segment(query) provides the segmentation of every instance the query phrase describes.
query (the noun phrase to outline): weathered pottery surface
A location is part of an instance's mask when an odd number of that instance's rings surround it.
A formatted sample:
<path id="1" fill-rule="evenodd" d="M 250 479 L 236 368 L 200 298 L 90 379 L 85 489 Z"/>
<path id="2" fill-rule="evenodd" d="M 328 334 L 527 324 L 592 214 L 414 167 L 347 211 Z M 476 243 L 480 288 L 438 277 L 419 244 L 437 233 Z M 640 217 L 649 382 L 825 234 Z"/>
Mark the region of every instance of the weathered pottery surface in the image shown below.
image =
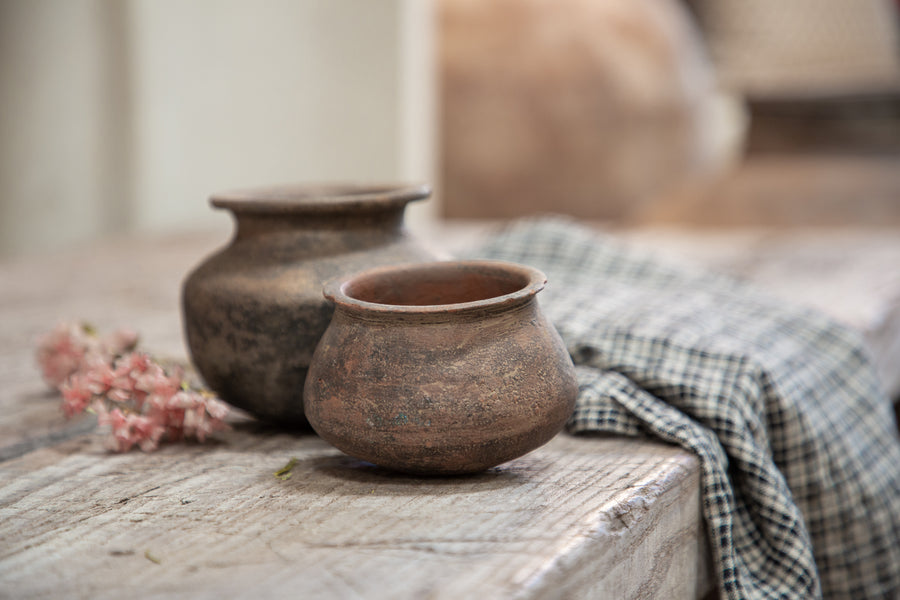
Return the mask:
<path id="1" fill-rule="evenodd" d="M 183 285 L 182 302 L 184 328 L 193 362 L 208 385 L 228 402 L 266 420 L 289 427 L 307 426 L 303 413 L 302 392 L 307 369 L 317 342 L 329 323 L 333 308 L 321 295 L 324 280 L 377 265 L 430 261 L 434 256 L 409 237 L 402 223 L 406 203 L 426 198 L 430 193 L 428 186 L 298 186 L 276 187 L 213 195 L 211 205 L 231 211 L 236 219 L 236 233 L 231 243 L 207 259 L 189 275 Z"/>
<path id="2" fill-rule="evenodd" d="M 530 267 L 497 261 L 456 261 L 375 269 L 326 285 L 325 295 L 335 303 L 334 317 L 314 354 L 304 396 L 307 417 L 318 434 L 349 455 L 392 469 L 420 474 L 452 474 L 476 472 L 518 457 L 547 442 L 561 429 L 573 409 L 577 389 L 573 364 L 557 332 L 542 313 L 535 297 L 547 281 L 542 273 Z"/>

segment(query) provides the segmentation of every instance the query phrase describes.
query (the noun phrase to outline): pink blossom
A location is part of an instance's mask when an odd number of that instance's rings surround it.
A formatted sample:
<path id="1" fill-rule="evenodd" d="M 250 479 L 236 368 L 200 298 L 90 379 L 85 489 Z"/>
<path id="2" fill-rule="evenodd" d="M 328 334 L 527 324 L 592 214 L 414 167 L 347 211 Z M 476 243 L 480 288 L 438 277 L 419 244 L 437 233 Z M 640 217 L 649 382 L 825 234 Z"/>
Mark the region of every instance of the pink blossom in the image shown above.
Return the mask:
<path id="1" fill-rule="evenodd" d="M 115 362 L 113 386 L 116 392 L 117 399 L 124 398 L 134 400 L 137 409 L 142 406 L 147 394 L 137 386 L 141 377 L 155 365 L 147 354 L 132 352 L 121 357 Z"/>
<path id="2" fill-rule="evenodd" d="M 199 394 L 195 392 L 181 390 L 167 398 L 162 406 L 162 413 L 165 417 L 165 421 L 169 437 L 176 439 L 182 439 L 187 435 L 191 434 L 185 430 L 185 421 L 187 413 L 195 408 L 198 403 L 197 398 Z"/>
<path id="3" fill-rule="evenodd" d="M 111 390 L 115 378 L 115 374 L 110 363 L 102 360 L 91 360 L 79 370 L 79 373 L 87 378 L 90 383 L 91 391 L 97 395 L 104 395 Z"/>
<path id="4" fill-rule="evenodd" d="M 135 444 L 145 451 L 151 451 L 156 449 L 162 436 L 165 432 L 165 428 L 156 420 L 146 416 L 134 413 L 123 413 L 121 409 L 117 408 L 107 414 L 102 424 L 107 424 L 111 426 L 111 435 L 107 442 L 108 447 L 117 452 L 125 452 L 131 449 Z"/>
<path id="5" fill-rule="evenodd" d="M 181 376 L 167 374 L 162 367 L 154 363 L 149 365 L 146 371 L 135 379 L 134 390 L 134 395 L 138 404 L 142 405 L 145 401 L 158 408 L 165 405 L 168 400 L 181 389 Z"/>
<path id="6" fill-rule="evenodd" d="M 228 424 L 223 420 L 229 409 L 224 403 L 214 398 L 207 398 L 205 404 L 205 414 L 201 423 L 197 426 L 195 435 L 199 441 L 204 442 L 207 436 L 217 431 L 228 429 Z M 217 418 L 216 414 L 223 415 Z"/>
<path id="7" fill-rule="evenodd" d="M 227 404 L 217 398 L 210 396 L 206 396 L 206 410 L 212 420 L 223 421 L 229 412 L 230 410 Z"/>
<path id="8" fill-rule="evenodd" d="M 59 388 L 63 398 L 63 410 L 67 417 L 71 417 L 82 412 L 87 408 L 94 396 L 91 386 L 91 380 L 83 374 L 77 373 L 70 376 Z"/>
<path id="9" fill-rule="evenodd" d="M 108 360 L 98 359 L 100 360 L 90 360 L 80 371 L 85 374 L 91 382 L 92 390 L 95 395 L 104 396 L 113 402 L 124 403 L 130 400 L 134 393 L 134 381 L 128 374 L 124 374 L 118 369 Z"/>
<path id="10" fill-rule="evenodd" d="M 168 427 L 171 435 L 179 437 L 194 437 L 202 442 L 213 432 L 227 428 L 224 419 L 229 409 L 224 403 L 202 392 L 194 391 L 181 391 L 171 397 L 168 403 L 166 415 Z"/>
<path id="11" fill-rule="evenodd" d="M 78 370 L 88 350 L 87 335 L 79 325 L 60 323 L 55 329 L 39 338 L 37 350 L 37 361 L 42 371 L 43 376 L 47 383 L 58 388 L 67 378 Z"/>
<path id="12" fill-rule="evenodd" d="M 189 390 L 183 379 L 183 372 L 178 366 L 168 371 L 145 353 L 133 352 L 138 336 L 129 330 L 122 330 L 101 339 L 88 327 L 63 324 L 41 338 L 37 354 L 46 381 L 57 386 L 63 396 L 63 409 L 67 416 L 73 416 L 91 407 L 97 415 L 99 424 L 111 428 L 107 444 L 112 451 L 126 452 L 136 445 L 145 451 L 155 450 L 163 439 L 175 441 L 188 437 L 204 441 L 211 433 L 228 428 L 224 420 L 228 412 L 228 406 L 205 391 Z"/>
<path id="13" fill-rule="evenodd" d="M 92 327 L 84 324 L 60 323 L 56 328 L 38 339 L 37 362 L 47 383 L 58 388 L 70 375 L 84 368 L 91 363 L 104 362 L 111 362 L 113 358 L 133 348 L 137 341 L 137 334 L 130 330 L 121 329 L 102 339 L 98 338 Z"/>
<path id="14" fill-rule="evenodd" d="M 136 378 L 147 371 L 152 363 L 150 356 L 148 354 L 136 352 L 131 352 L 124 355 L 116 361 L 116 371 L 118 375 L 132 378 Z"/>

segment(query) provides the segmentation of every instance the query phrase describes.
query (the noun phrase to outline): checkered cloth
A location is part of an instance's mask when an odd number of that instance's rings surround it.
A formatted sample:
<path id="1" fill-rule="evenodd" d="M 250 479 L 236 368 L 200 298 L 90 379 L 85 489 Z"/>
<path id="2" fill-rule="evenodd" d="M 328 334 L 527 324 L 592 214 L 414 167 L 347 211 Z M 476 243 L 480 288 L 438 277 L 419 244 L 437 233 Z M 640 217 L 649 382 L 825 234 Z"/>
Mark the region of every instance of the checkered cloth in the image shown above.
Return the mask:
<path id="1" fill-rule="evenodd" d="M 725 276 L 666 265 L 592 231 L 563 220 L 517 222 L 499 234 L 476 255 L 532 265 L 546 272 L 550 283 L 540 297 L 541 305 L 560 332 L 576 364 L 580 387 L 576 408 L 568 424 L 569 432 L 606 432 L 629 435 L 649 435 L 685 447 L 698 455 L 702 466 L 703 508 L 724 598 L 894 598 L 900 596 L 900 448 L 894 416 L 859 336 L 820 313 L 784 304 Z"/>

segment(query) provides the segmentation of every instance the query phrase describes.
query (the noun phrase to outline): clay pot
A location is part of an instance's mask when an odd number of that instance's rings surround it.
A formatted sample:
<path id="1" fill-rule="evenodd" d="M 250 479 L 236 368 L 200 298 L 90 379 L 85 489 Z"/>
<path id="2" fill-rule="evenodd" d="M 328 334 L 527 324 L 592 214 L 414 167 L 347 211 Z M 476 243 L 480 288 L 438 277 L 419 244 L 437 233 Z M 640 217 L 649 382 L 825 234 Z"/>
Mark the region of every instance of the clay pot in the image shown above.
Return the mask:
<path id="1" fill-rule="evenodd" d="M 302 394 L 306 374 L 315 346 L 329 323 L 333 309 L 320 293 L 325 280 L 372 266 L 433 260 L 434 256 L 410 238 L 402 225 L 406 203 L 430 196 L 428 186 L 333 186 L 311 187 L 292 186 L 218 194 L 211 198 L 212 206 L 232 211 L 237 223 L 233 241 L 198 266 L 184 281 L 182 296 L 183 322 L 192 359 L 203 379 L 224 400 L 260 418 L 289 427 L 308 426 L 303 415 Z"/>
<path id="2" fill-rule="evenodd" d="M 535 296 L 547 281 L 542 273 L 530 267 L 497 261 L 463 261 L 379 268 L 327 284 L 324 295 L 335 303 L 335 314 L 313 357 L 303 396 L 308 420 L 319 435 L 345 453 L 390 469 L 421 474 L 457 474 L 481 471 L 524 454 L 548 441 L 560 430 L 573 410 L 577 388 L 573 364 L 557 332 L 542 314 Z"/>

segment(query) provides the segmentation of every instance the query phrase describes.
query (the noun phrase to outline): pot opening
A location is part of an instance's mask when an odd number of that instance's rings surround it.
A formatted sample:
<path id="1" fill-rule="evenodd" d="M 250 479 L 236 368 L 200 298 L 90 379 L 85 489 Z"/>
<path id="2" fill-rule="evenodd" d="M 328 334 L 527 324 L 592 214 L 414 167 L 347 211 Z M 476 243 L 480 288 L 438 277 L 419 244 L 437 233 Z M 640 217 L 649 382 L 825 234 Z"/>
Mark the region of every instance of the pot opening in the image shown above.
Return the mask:
<path id="1" fill-rule="evenodd" d="M 349 299 L 367 303 L 396 306 L 445 306 L 483 301 L 520 292 L 527 294 L 536 292 L 543 286 L 544 278 L 531 269 L 517 265 L 474 261 L 469 263 L 463 262 L 435 263 L 380 270 L 364 273 L 347 281 L 341 288 L 341 292 Z M 525 289 L 530 286 L 535 287 L 530 291 Z"/>

